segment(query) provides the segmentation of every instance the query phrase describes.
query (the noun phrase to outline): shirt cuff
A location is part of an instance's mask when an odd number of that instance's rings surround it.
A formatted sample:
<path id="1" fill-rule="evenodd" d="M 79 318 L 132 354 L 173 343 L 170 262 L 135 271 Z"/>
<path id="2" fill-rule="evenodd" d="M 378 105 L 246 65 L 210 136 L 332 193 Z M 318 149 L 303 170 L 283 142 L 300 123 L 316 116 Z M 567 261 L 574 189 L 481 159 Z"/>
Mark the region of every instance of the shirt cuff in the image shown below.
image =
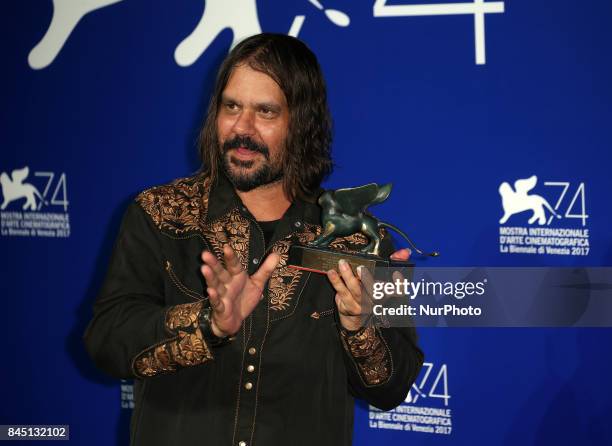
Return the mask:
<path id="1" fill-rule="evenodd" d="M 392 363 L 390 353 L 385 341 L 377 328 L 373 326 L 365 326 L 356 331 L 351 331 L 341 327 L 340 332 L 343 346 L 345 350 L 350 356 L 356 366 L 362 381 L 368 386 L 372 386 L 384 384 L 390 378 L 392 370 Z"/>
<path id="2" fill-rule="evenodd" d="M 200 313 L 203 307 L 203 302 L 194 302 L 196 303 L 181 304 L 169 307 L 165 313 L 164 322 L 166 330 L 174 336 L 144 350 L 135 357 L 132 363 L 133 372 L 139 377 L 149 377 L 164 373 L 175 372 L 178 368 L 201 364 L 213 358 L 211 350 L 203 336 L 199 325 Z"/>

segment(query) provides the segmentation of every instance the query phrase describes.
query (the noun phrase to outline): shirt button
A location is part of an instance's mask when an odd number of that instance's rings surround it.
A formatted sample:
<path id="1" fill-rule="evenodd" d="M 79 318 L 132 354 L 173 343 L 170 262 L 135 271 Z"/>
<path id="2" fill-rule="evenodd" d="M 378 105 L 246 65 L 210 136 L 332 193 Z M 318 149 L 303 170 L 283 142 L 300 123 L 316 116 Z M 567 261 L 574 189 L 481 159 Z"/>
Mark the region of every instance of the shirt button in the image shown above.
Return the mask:
<path id="1" fill-rule="evenodd" d="M 259 259 L 257 258 L 255 258 L 252 260 L 253 264 L 257 265 L 259 263 Z"/>
<path id="2" fill-rule="evenodd" d="M 298 228 L 301 227 L 301 223 L 300 221 L 296 221 L 294 224 L 294 226 Z"/>
<path id="3" fill-rule="evenodd" d="M 240 441 L 238 444 L 238 446 L 247 446 L 247 443 L 244 441 Z"/>
<path id="4" fill-rule="evenodd" d="M 252 348 L 249 348 L 248 353 L 251 355 L 255 355 L 257 351 L 254 347 L 250 347 Z"/>
<path id="5" fill-rule="evenodd" d="M 253 372 L 255 369 L 256 368 L 252 365 L 248 365 L 247 370 L 249 372 Z"/>
<path id="6" fill-rule="evenodd" d="M 250 382 L 246 382 L 244 386 L 246 390 L 251 390 L 253 386 L 254 385 Z"/>

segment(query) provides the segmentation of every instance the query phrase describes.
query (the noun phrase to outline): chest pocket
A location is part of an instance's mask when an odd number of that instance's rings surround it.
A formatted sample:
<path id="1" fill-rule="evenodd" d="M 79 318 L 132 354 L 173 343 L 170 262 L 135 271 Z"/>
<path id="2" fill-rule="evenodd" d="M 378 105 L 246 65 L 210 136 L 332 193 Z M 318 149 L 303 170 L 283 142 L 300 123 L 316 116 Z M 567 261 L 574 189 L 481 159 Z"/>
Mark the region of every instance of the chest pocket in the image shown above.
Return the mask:
<path id="1" fill-rule="evenodd" d="M 201 252 L 206 248 L 206 244 L 203 240 L 197 237 L 187 237 L 179 239 L 175 237 L 170 238 L 169 243 L 164 248 L 164 280 L 167 303 L 171 305 L 175 304 L 188 303 L 207 299 L 205 290 L 206 286 L 205 280 L 201 273 L 200 268 L 202 264 L 201 257 Z"/>
<path id="2" fill-rule="evenodd" d="M 290 317 L 299 312 L 300 316 L 311 315 L 315 318 L 333 315 L 335 292 L 325 275 L 301 270 L 289 267 L 287 262 L 289 249 L 292 244 L 297 243 L 304 244 L 313 239 L 321 229 L 313 226 L 310 230 L 299 233 L 294 233 L 284 239 L 274 243 L 271 250 L 279 254 L 281 258 L 279 265 L 273 273 L 268 284 L 268 288 L 270 319 L 272 322 Z"/>
<path id="3" fill-rule="evenodd" d="M 335 293 L 326 276 L 321 274 L 297 270 L 292 268 L 286 268 L 293 274 L 286 276 L 286 285 L 281 286 L 270 280 L 270 318 L 272 322 L 299 314 L 302 317 L 310 317 L 314 319 L 333 317 L 335 306 L 334 299 Z M 300 274 L 293 275 L 294 270 Z M 293 288 L 291 281 L 295 281 Z"/>
<path id="4" fill-rule="evenodd" d="M 323 319 L 333 319 L 335 308 L 335 291 L 329 282 L 328 278 L 324 274 L 313 273 L 311 279 L 310 287 L 312 288 L 313 292 L 309 294 L 308 304 L 306 310 L 307 315 L 311 318 L 316 320 Z"/>
<path id="5" fill-rule="evenodd" d="M 175 270 L 170 260 L 166 260 L 165 270 L 166 272 L 167 278 L 171 283 L 173 285 L 173 289 L 169 290 L 171 295 L 175 293 L 173 292 L 178 292 L 186 297 L 191 300 L 197 301 L 201 300 L 205 298 L 201 290 L 199 292 L 197 288 L 187 286 L 184 282 L 184 280 L 181 280 L 175 271 Z"/>

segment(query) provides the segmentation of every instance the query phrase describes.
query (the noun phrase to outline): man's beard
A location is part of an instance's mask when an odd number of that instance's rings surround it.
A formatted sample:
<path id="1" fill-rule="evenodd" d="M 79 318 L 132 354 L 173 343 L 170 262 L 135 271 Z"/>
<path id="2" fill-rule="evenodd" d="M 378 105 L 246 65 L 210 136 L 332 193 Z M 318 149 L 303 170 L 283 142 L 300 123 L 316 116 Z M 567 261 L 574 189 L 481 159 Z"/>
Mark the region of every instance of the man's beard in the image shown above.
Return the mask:
<path id="1" fill-rule="evenodd" d="M 221 148 L 223 169 L 227 177 L 237 190 L 246 192 L 261 186 L 275 182 L 283 177 L 282 165 L 275 166 L 270 160 L 270 156 L 268 147 L 257 143 L 248 137 L 239 137 L 237 136 L 224 142 Z M 244 169 L 250 169 L 255 164 L 256 160 L 242 160 L 230 155 L 229 150 L 244 147 L 255 152 L 259 152 L 265 157 L 265 161 L 255 170 L 248 172 L 241 171 Z"/>

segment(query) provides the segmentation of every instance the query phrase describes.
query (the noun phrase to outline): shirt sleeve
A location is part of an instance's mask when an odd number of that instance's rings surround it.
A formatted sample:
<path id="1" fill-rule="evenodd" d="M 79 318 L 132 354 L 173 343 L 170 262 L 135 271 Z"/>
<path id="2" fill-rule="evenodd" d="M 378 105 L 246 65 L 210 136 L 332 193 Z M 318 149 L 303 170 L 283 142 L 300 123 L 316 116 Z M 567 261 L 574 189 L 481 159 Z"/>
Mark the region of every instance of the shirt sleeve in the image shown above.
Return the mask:
<path id="1" fill-rule="evenodd" d="M 417 345 L 417 335 L 414 327 L 397 327 L 365 326 L 356 331 L 348 331 L 338 324 L 347 368 L 349 389 L 353 395 L 382 410 L 389 410 L 396 407 L 404 401 L 423 364 L 424 355 Z M 382 256 L 388 256 L 395 250 L 389 234 L 385 232 L 381 247 Z"/>
<path id="2" fill-rule="evenodd" d="M 150 219 L 137 202 L 132 202 L 125 212 L 113 250 L 110 263 L 104 282 L 93 306 L 93 316 L 83 336 L 86 349 L 96 365 L 111 376 L 122 379 L 151 377 L 159 374 L 174 372 L 182 367 L 197 365 L 213 359 L 212 352 L 202 335 L 199 325 L 199 318 L 204 301 L 168 306 L 164 296 L 163 261 L 159 233 Z"/>
<path id="3" fill-rule="evenodd" d="M 404 401 L 422 366 L 425 357 L 416 344 L 416 331 L 412 328 L 399 327 L 385 328 L 371 326 L 362 328 L 354 334 L 340 328 L 340 334 L 345 353 L 345 361 L 347 368 L 349 389 L 353 395 L 382 410 L 389 410 L 395 408 Z"/>

